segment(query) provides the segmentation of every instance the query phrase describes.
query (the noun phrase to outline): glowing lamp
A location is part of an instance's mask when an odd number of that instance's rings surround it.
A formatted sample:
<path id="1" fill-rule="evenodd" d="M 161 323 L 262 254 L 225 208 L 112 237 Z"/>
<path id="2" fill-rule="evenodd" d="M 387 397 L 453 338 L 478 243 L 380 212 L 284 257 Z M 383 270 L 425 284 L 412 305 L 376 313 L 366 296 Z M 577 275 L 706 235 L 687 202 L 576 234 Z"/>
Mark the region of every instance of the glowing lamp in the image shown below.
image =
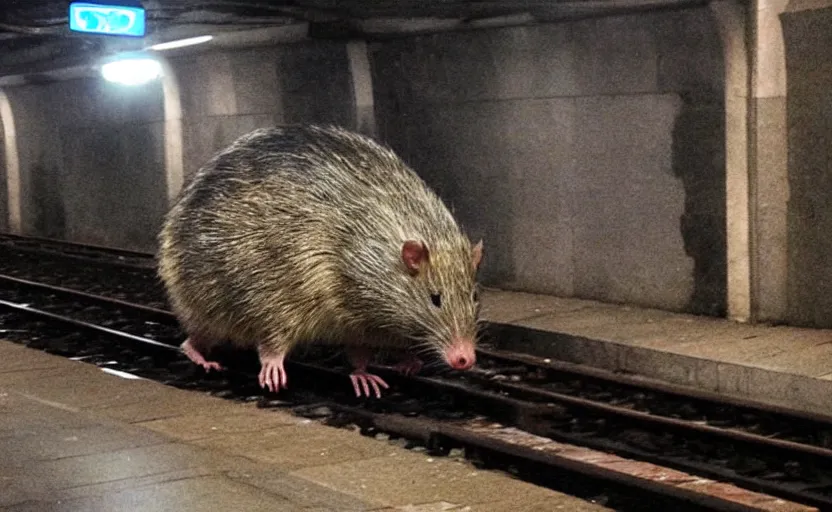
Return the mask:
<path id="1" fill-rule="evenodd" d="M 129 86 L 136 86 L 146 84 L 163 76 L 163 69 L 162 65 L 158 60 L 144 56 L 133 56 L 120 58 L 104 63 L 101 67 L 101 74 L 105 80 L 122 85 Z"/>

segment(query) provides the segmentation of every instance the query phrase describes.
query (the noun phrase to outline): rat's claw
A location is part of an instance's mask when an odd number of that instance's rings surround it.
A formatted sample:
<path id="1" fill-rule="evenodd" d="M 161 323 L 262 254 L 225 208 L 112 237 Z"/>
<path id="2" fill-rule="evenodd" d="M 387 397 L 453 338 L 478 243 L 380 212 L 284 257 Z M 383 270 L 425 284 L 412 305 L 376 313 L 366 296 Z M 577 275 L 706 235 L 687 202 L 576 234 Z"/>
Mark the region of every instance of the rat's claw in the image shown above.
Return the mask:
<path id="1" fill-rule="evenodd" d="M 423 362 L 419 358 L 415 356 L 410 356 L 393 366 L 394 370 L 403 374 L 407 376 L 418 373 L 423 366 Z"/>
<path id="2" fill-rule="evenodd" d="M 287 390 L 287 375 L 283 364 L 284 360 L 284 356 L 271 356 L 269 357 L 261 357 L 261 370 L 258 377 L 259 381 L 261 387 L 266 387 L 271 392 L 277 392 L 282 387 Z"/>
<path id="3" fill-rule="evenodd" d="M 222 368 L 220 364 L 216 362 L 211 362 L 205 361 L 202 365 L 206 372 L 208 372 L 212 369 L 219 371 L 223 369 Z"/>
<path id="4" fill-rule="evenodd" d="M 386 389 L 390 387 L 382 378 L 364 371 L 354 371 L 350 376 L 356 396 L 360 398 L 362 389 L 367 397 L 370 397 L 370 391 L 369 387 L 372 386 L 377 399 L 381 397 L 381 392 L 379 385 Z M 359 381 L 361 385 L 361 389 L 359 386 Z"/>
<path id="5" fill-rule="evenodd" d="M 188 338 L 180 347 L 183 353 L 194 363 L 202 367 L 207 372 L 213 369 L 218 371 L 223 369 L 218 362 L 211 361 L 207 361 L 201 353 L 194 346 L 190 338 Z"/>

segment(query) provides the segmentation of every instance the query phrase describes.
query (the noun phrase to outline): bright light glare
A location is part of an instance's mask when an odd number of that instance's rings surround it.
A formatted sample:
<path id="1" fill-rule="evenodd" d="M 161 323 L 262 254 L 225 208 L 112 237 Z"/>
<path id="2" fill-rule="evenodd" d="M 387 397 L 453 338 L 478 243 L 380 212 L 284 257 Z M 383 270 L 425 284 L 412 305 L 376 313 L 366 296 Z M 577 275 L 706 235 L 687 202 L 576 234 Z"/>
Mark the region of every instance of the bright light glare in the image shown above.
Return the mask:
<path id="1" fill-rule="evenodd" d="M 213 39 L 213 35 L 204 35 L 206 36 L 201 36 L 177 40 L 157 44 L 150 46 L 150 50 L 160 51 L 194 45 L 207 42 Z"/>
<path id="2" fill-rule="evenodd" d="M 102 65 L 101 70 L 102 75 L 105 80 L 123 85 L 132 86 L 141 85 L 161 77 L 163 73 L 162 66 L 160 62 L 154 59 L 146 58 L 136 58 L 132 59 L 126 59 L 109 62 Z"/>

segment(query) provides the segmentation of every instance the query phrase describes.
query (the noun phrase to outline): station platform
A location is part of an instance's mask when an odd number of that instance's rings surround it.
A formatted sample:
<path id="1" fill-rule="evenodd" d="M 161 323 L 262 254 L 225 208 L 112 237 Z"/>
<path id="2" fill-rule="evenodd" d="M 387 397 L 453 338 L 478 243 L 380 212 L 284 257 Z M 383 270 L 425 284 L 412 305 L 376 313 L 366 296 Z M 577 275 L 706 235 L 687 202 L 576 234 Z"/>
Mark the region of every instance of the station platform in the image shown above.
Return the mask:
<path id="1" fill-rule="evenodd" d="M 486 289 L 482 294 L 482 315 L 487 321 L 532 329 L 519 335 L 511 343 L 525 352 L 558 360 L 587 365 L 614 372 L 622 372 L 736 397 L 818 414 L 832 415 L 832 330 L 743 324 L 723 319 L 683 314 L 582 300 Z"/>
<path id="2" fill-rule="evenodd" d="M 262 511 L 505 511 L 522 512 L 563 510 L 573 512 L 608 511 L 600 506 L 511 478 L 500 472 L 479 470 L 462 459 L 436 458 L 348 430 L 325 426 L 286 412 L 233 402 L 140 379 L 129 379 L 107 373 L 95 366 L 51 355 L 0 340 L 0 511 L 168 511 L 187 512 L 207 510 Z"/>

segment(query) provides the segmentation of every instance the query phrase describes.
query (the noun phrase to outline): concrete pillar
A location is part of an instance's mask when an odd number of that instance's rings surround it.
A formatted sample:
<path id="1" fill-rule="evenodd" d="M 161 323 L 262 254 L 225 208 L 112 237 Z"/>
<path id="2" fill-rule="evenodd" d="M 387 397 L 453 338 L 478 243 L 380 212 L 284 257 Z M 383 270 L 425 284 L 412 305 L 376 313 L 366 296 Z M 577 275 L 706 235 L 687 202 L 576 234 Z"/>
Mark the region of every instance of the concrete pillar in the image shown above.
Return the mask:
<path id="1" fill-rule="evenodd" d="M 22 229 L 21 183 L 20 174 L 20 166 L 15 121 L 11 105 L 6 94 L 0 89 L 0 122 L 3 128 L 7 195 L 8 219 L 8 230 L 14 234 L 22 234 Z"/>
<path id="2" fill-rule="evenodd" d="M 783 36 L 778 16 L 785 8 L 787 0 L 756 0 L 749 5 L 729 0 L 719 0 L 710 4 L 719 25 L 724 49 L 726 72 L 726 137 L 728 304 L 728 318 L 742 322 L 779 321 L 785 318 L 788 302 L 787 275 L 788 269 L 787 212 L 788 190 L 786 112 L 786 81 Z"/>
<path id="3" fill-rule="evenodd" d="M 159 56 L 158 58 L 162 64 L 164 73 L 162 80 L 164 103 L 164 150 L 166 185 L 168 205 L 172 206 L 183 186 L 184 180 L 183 131 L 183 119 L 180 88 L 176 74 L 169 61 Z"/>
<path id="4" fill-rule="evenodd" d="M 356 119 L 356 129 L 360 132 L 372 136 L 376 136 L 376 122 L 374 110 L 373 85 L 367 46 L 366 41 L 352 41 L 347 44 L 347 49 L 353 88 Z"/>
<path id="5" fill-rule="evenodd" d="M 751 59 L 750 150 L 751 211 L 753 224 L 751 229 L 752 287 L 752 321 L 784 321 L 788 312 L 788 202 L 789 198 L 787 122 L 786 111 L 786 66 L 783 32 L 779 16 L 786 8 L 788 0 L 756 0 L 753 4 L 755 8 L 751 14 L 753 50 Z"/>
<path id="6" fill-rule="evenodd" d="M 734 0 L 717 0 L 709 4 L 718 24 L 724 52 L 725 77 L 726 141 L 726 169 L 727 275 L 727 317 L 737 321 L 750 321 L 752 308 L 750 241 L 749 231 L 750 221 L 748 142 L 748 93 L 749 79 L 748 52 L 746 44 L 746 8 Z"/>

